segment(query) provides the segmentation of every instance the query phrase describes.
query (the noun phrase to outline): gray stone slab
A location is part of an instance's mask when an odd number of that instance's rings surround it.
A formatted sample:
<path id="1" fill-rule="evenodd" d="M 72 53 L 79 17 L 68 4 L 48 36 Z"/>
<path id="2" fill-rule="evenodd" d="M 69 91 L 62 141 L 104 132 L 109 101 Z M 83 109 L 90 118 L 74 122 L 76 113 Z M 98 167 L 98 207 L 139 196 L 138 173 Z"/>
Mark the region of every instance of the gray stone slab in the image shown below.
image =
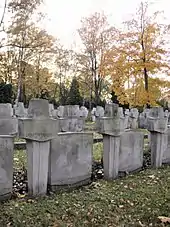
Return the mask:
<path id="1" fill-rule="evenodd" d="M 85 119 L 83 118 L 79 118 L 73 117 L 71 118 L 60 118 L 59 120 L 59 124 L 60 132 L 80 132 L 84 130 L 85 123 Z"/>
<path id="2" fill-rule="evenodd" d="M 110 135 L 113 136 L 119 136 L 125 129 L 125 125 L 124 118 L 119 118 L 115 117 L 117 118 L 108 117 L 105 117 L 101 118 L 97 118 L 96 121 L 96 129 L 99 133 L 104 134 Z"/>
<path id="3" fill-rule="evenodd" d="M 31 101 L 30 99 L 28 110 L 28 118 L 35 118 L 39 119 L 39 118 L 43 119 L 45 118 L 49 118 L 49 104 L 47 100 L 41 99 L 32 99 Z"/>
<path id="4" fill-rule="evenodd" d="M 120 137 L 115 137 L 107 135 L 103 135 L 103 150 L 104 148 L 103 155 L 103 159 L 104 171 L 104 175 L 105 179 L 111 180 L 117 178 L 118 176 L 119 163 L 119 159 L 120 141 Z"/>
<path id="5" fill-rule="evenodd" d="M 153 132 L 151 134 L 151 140 L 150 144 L 151 148 L 151 164 L 152 166 L 158 168 L 156 167 L 161 167 L 162 165 L 162 161 L 164 153 L 165 147 L 165 134 L 161 133 Z"/>
<path id="6" fill-rule="evenodd" d="M 59 124 L 58 120 L 54 119 L 32 119 L 24 118 L 26 119 L 19 119 L 18 121 L 19 137 L 26 139 L 30 139 L 36 141 L 41 141 L 39 142 L 46 141 L 47 141 L 55 137 L 59 131 Z"/>
<path id="7" fill-rule="evenodd" d="M 144 141 L 144 134 L 143 132 L 133 131 L 127 131 L 122 134 L 120 138 L 120 145 L 119 164 L 119 171 L 125 171 L 129 172 L 134 171 L 142 167 L 143 165 L 143 159 Z"/>
<path id="8" fill-rule="evenodd" d="M 49 166 L 49 181 L 48 179 L 49 184 L 53 189 L 58 188 L 64 187 L 70 185 L 78 185 L 83 183 L 81 182 L 86 182 L 90 180 L 91 176 L 92 168 L 92 157 L 93 137 L 93 133 L 88 133 L 69 132 L 67 133 L 59 133 L 57 137 L 51 141 L 51 148 Z"/>
<path id="9" fill-rule="evenodd" d="M 14 138 L 11 136 L 5 136 L 1 135 L 0 138 L 0 200 L 6 199 L 11 196 L 12 192 L 13 180 L 13 160 L 14 142 Z"/>
<path id="10" fill-rule="evenodd" d="M 164 148 L 165 146 L 162 160 L 162 163 L 166 164 L 170 164 L 170 128 L 168 128 L 165 134 L 164 139 Z"/>
<path id="11" fill-rule="evenodd" d="M 44 142 L 39 142 L 35 141 L 27 140 L 26 144 L 27 148 L 28 169 L 27 171 L 28 177 L 28 190 L 30 195 L 44 195 L 47 191 L 48 168 L 48 164 L 50 145 L 50 141 Z"/>

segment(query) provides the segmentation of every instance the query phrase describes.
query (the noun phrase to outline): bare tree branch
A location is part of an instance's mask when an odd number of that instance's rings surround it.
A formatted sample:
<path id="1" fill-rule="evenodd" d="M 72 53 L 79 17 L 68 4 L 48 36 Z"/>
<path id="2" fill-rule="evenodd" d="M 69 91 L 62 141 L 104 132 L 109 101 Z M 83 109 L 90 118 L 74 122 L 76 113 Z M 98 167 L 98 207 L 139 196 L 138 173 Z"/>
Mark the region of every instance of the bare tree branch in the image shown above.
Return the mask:
<path id="1" fill-rule="evenodd" d="M 2 16 L 0 22 L 0 27 L 1 27 L 4 21 L 5 14 L 7 6 L 7 0 L 5 0 L 5 3 L 4 4 Z"/>

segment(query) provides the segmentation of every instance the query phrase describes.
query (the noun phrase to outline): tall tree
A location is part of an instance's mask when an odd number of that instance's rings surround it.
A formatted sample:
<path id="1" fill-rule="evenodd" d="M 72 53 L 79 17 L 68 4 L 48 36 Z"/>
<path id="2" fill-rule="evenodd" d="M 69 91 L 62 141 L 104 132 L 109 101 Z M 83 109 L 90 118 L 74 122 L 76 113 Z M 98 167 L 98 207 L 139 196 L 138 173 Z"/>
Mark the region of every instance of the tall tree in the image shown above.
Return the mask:
<path id="1" fill-rule="evenodd" d="M 124 23 L 124 30 L 119 32 L 119 37 L 117 45 L 108 54 L 108 58 L 110 62 L 110 73 L 112 76 L 113 80 L 115 79 L 119 81 L 120 77 L 123 86 L 126 84 L 126 89 L 124 88 L 128 94 L 124 97 L 134 105 L 138 102 L 137 99 L 142 100 L 142 105 L 152 105 L 155 98 L 155 102 L 157 97 L 153 98 L 152 87 L 155 82 L 159 82 L 159 80 L 152 80 L 152 77 L 155 77 L 156 74 L 166 73 L 167 74 L 169 70 L 169 66 L 168 62 L 169 58 L 169 52 L 167 46 L 166 47 L 167 41 L 166 36 L 168 31 L 168 27 L 164 24 L 158 23 L 160 14 L 159 12 L 156 12 L 149 17 L 148 8 L 149 6 L 147 2 L 145 3 L 141 2 L 135 16 L 131 19 L 125 22 Z M 119 74 L 121 76 L 118 78 L 115 74 Z M 142 92 L 137 92 L 142 89 Z M 135 98 L 130 97 L 135 95 Z"/>
<path id="2" fill-rule="evenodd" d="M 72 80 L 71 86 L 70 89 L 68 96 L 67 104 L 68 103 L 70 105 L 81 105 L 82 103 L 82 98 L 80 94 L 79 88 L 79 84 L 75 76 Z"/>
<path id="3" fill-rule="evenodd" d="M 18 88 L 16 100 L 16 104 L 19 101 L 24 101 L 25 97 L 24 92 L 25 94 L 25 87 L 23 82 L 25 77 L 25 68 L 27 60 L 28 52 L 35 47 L 37 47 L 37 43 L 35 46 L 35 39 L 37 42 L 37 37 L 34 37 L 30 38 L 30 35 L 35 27 L 34 23 L 33 22 L 33 15 L 35 20 L 35 16 L 34 14 L 42 2 L 42 0 L 26 0 L 28 1 L 20 0 L 11 0 L 8 5 L 9 9 L 12 14 L 12 20 L 8 30 L 8 46 L 11 46 L 12 48 L 15 52 L 17 54 L 15 60 L 16 60 L 17 70 L 18 84 Z M 38 45 L 39 47 L 43 44 L 39 43 Z"/>
<path id="4" fill-rule="evenodd" d="M 105 53 L 110 49 L 111 43 L 113 40 L 115 32 L 115 28 L 111 27 L 108 23 L 107 18 L 104 14 L 96 13 L 88 17 L 81 20 L 81 27 L 78 31 L 81 39 L 84 46 L 84 50 L 83 51 L 82 56 L 86 56 L 88 64 L 87 63 L 87 68 L 86 72 L 89 77 L 90 74 L 91 78 L 92 79 L 88 82 L 92 84 L 91 89 L 91 94 L 94 90 L 95 101 L 97 105 L 100 101 L 101 92 L 103 87 L 103 81 L 105 73 L 103 65 L 104 65 L 105 59 Z M 91 96 L 92 99 L 92 94 Z"/>

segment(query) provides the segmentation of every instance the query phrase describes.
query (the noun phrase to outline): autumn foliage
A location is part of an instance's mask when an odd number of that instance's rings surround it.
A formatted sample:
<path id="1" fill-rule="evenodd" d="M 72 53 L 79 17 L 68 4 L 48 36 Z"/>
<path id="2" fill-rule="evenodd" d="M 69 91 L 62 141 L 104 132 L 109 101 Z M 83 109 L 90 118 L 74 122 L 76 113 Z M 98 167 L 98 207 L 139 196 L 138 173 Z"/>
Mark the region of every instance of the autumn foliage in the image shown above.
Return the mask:
<path id="1" fill-rule="evenodd" d="M 46 90 L 51 98 L 65 104 L 67 100 L 71 100 L 71 97 L 67 99 L 73 77 L 75 77 L 79 86 L 80 97 L 84 100 L 88 100 L 91 108 L 93 103 L 99 105 L 103 99 L 111 99 L 111 93 L 114 92 L 120 104 L 124 104 L 132 106 L 148 106 L 157 105 L 158 101 L 169 94 L 169 65 L 170 55 L 168 47 L 169 37 L 169 24 L 159 23 L 162 14 L 161 12 L 149 13 L 149 4 L 142 2 L 134 15 L 127 21 L 123 22 L 121 28 L 117 28 L 109 24 L 107 16 L 102 13 L 97 12 L 87 17 L 82 18 L 80 27 L 78 33 L 82 44 L 81 49 L 71 50 L 65 48 L 56 37 L 49 35 L 47 31 L 37 25 L 44 20 L 44 16 L 39 10 L 40 5 L 42 4 L 42 0 L 29 0 L 25 1 L 15 0 L 5 1 L 3 14 L 0 20 L 0 32 L 6 33 L 0 42 L 0 77 L 4 82 L 13 84 L 13 91 L 16 102 L 21 101 L 27 102 L 31 97 L 41 97 L 42 91 Z M 10 20 L 7 27 L 5 21 L 5 15 L 7 12 L 7 7 L 10 14 Z"/>

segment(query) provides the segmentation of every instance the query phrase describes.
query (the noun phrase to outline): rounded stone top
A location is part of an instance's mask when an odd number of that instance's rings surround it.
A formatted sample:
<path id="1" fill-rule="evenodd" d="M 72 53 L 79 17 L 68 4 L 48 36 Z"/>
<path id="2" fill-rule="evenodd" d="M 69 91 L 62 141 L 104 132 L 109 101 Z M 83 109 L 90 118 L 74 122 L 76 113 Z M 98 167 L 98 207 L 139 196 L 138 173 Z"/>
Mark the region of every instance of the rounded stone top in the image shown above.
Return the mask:
<path id="1" fill-rule="evenodd" d="M 28 112 L 28 118 L 49 118 L 49 104 L 47 100 L 43 99 L 31 99 L 29 103 Z"/>
<path id="2" fill-rule="evenodd" d="M 105 107 L 105 117 L 117 117 L 119 114 L 119 110 L 118 112 L 119 105 L 117 104 L 111 103 L 113 104 L 106 104 Z"/>
<path id="3" fill-rule="evenodd" d="M 0 118 L 12 118 L 13 115 L 13 111 L 12 106 L 10 103 L 6 103 L 6 104 L 1 103 L 0 106 Z"/>
<path id="4" fill-rule="evenodd" d="M 79 105 L 65 105 L 64 108 L 63 117 L 79 117 L 80 113 L 79 109 Z"/>
<path id="5" fill-rule="evenodd" d="M 162 107 L 155 107 L 151 108 L 149 113 L 149 117 L 156 118 L 164 118 L 164 111 Z"/>

